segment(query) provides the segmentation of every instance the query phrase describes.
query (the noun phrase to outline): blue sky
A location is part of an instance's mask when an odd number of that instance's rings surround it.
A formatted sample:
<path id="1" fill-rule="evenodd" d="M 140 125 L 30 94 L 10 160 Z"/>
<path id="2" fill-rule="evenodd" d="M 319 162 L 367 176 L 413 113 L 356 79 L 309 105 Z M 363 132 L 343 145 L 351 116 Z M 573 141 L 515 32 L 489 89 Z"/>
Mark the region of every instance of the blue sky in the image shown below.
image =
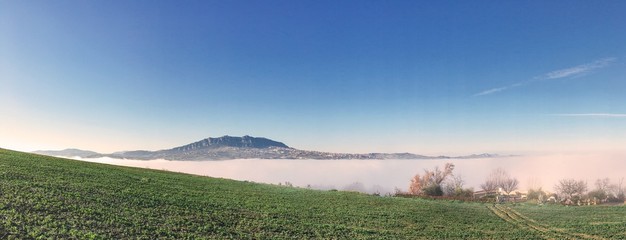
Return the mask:
<path id="1" fill-rule="evenodd" d="M 172 147 L 207 137 L 226 135 L 248 135 L 268 137 L 302 149 L 344 152 L 389 152 L 404 151 L 429 154 L 457 154 L 483 152 L 594 150 L 622 150 L 626 143 L 626 19 L 626 1 L 483 2 L 357 1 L 0 1 L 0 146 L 22 150 L 75 147 L 105 152 L 135 149 L 159 149 Z"/>

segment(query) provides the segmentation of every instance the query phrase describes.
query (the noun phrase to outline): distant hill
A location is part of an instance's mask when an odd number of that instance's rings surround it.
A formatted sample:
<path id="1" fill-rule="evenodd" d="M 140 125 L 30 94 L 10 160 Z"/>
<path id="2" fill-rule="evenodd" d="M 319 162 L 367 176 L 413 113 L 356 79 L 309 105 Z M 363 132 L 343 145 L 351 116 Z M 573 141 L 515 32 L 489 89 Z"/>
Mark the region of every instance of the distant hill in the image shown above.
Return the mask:
<path id="1" fill-rule="evenodd" d="M 39 154 L 42 155 L 54 156 L 69 157 L 84 157 L 82 158 L 93 156 L 99 156 L 100 154 L 96 152 L 70 148 L 71 149 L 57 150 L 44 150 L 34 151 L 33 153 Z"/>
<path id="2" fill-rule="evenodd" d="M 60 151 L 38 151 L 34 153 L 56 156 L 74 157 L 74 156 L 91 158 L 102 157 L 107 157 L 123 159 L 129 159 L 146 160 L 159 159 L 189 161 L 206 160 L 254 159 L 312 159 L 327 160 L 350 159 L 439 159 L 462 158 L 475 158 L 498 157 L 498 155 L 490 154 L 483 154 L 454 157 L 444 156 L 428 156 L 409 153 L 367 153 L 363 154 L 349 153 L 335 153 L 301 150 L 289 147 L 284 143 L 265 138 L 248 136 L 241 137 L 229 136 L 224 136 L 216 138 L 208 138 L 192 143 L 169 149 L 154 151 L 139 150 L 118 152 L 110 154 L 102 154 L 90 151 L 86 151 L 75 149 L 68 149 Z"/>

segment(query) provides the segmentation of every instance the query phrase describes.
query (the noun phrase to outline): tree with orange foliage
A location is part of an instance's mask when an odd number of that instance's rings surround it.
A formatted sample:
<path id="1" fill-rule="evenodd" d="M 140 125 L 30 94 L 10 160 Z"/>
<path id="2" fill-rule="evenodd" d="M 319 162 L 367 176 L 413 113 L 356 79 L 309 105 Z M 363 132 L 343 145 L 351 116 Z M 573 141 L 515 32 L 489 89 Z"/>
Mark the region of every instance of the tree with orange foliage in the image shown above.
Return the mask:
<path id="1" fill-rule="evenodd" d="M 443 195 L 443 191 L 441 185 L 445 180 L 448 176 L 452 175 L 452 171 L 454 170 L 454 164 L 450 163 L 446 163 L 442 171 L 437 165 L 433 171 L 427 170 L 425 169 L 423 175 L 416 174 L 411 181 L 409 188 L 409 193 L 415 195 L 420 195 L 439 196 Z"/>
<path id="2" fill-rule="evenodd" d="M 409 187 L 409 193 L 413 195 L 419 195 L 421 194 L 422 186 L 422 182 L 419 174 L 417 174 L 411 179 L 411 183 Z"/>

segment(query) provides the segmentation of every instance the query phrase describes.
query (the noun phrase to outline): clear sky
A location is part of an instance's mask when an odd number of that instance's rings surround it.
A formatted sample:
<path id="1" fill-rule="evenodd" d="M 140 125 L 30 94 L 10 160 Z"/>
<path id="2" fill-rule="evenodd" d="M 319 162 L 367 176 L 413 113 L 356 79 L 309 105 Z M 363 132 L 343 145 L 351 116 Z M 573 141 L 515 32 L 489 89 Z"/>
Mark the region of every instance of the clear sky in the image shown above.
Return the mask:
<path id="1" fill-rule="evenodd" d="M 249 135 L 267 137 L 301 149 L 341 152 L 412 152 L 426 154 L 460 154 L 484 152 L 626 150 L 626 1 L 273 1 L 0 1 L 0 147 L 22 150 L 77 148 L 106 152 L 141 149 L 153 150 L 173 147 L 208 137 Z"/>

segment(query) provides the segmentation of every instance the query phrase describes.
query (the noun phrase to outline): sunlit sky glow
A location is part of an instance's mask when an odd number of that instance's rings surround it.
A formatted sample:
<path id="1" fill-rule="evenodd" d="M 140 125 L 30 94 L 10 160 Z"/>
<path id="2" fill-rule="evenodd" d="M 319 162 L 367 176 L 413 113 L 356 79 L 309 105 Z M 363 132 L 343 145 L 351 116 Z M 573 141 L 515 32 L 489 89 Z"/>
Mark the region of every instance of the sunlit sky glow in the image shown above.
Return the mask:
<path id="1" fill-rule="evenodd" d="M 526 151 L 589 151 L 624 150 L 626 140 L 626 1 L 465 1 L 183 1 L 61 1 L 0 1 L 0 147 L 22 150 L 78 148 L 104 152 L 140 149 L 153 150 L 173 147 L 208 137 L 249 135 L 269 137 L 300 149 L 342 152 L 411 152 L 424 154 L 511 153 Z"/>

